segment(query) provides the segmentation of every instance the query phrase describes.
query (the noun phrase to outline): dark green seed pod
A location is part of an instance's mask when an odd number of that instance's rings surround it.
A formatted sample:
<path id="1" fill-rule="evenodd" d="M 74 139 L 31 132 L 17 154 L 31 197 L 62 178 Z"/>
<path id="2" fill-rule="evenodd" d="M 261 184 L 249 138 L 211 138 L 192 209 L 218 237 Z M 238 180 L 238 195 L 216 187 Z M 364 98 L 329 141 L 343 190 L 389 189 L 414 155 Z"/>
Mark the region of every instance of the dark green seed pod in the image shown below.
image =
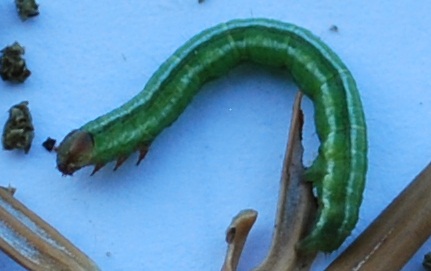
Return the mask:
<path id="1" fill-rule="evenodd" d="M 20 103 L 11 107 L 9 111 L 9 118 L 5 124 L 2 136 L 2 145 L 5 150 L 19 149 L 23 149 L 27 154 L 30 149 L 32 141 L 34 137 L 34 128 L 32 122 L 32 118 L 29 110 L 27 100 Z"/>

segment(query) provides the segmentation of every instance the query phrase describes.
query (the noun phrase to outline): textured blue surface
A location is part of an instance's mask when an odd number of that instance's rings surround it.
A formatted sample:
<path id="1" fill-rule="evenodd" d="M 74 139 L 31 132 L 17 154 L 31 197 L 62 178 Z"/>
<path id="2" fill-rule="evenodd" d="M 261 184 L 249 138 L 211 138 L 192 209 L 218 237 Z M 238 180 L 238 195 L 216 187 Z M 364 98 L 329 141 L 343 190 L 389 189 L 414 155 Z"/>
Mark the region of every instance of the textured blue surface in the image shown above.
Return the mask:
<path id="1" fill-rule="evenodd" d="M 364 106 L 369 132 L 369 170 L 364 202 L 359 222 L 350 239 L 336 252 L 330 255 L 319 255 L 313 268 L 320 271 L 337 256 L 428 163 L 431 157 L 431 94 L 431 77 L 427 76 L 425 68 L 431 65 L 430 4 L 425 1 L 378 1 L 366 3 L 362 1 L 307 1 L 207 0 L 200 5 L 195 1 L 164 0 L 158 1 L 39 1 L 41 16 L 22 23 L 15 12 L 13 1 L 0 2 L 0 47 L 7 46 L 17 40 L 25 46 L 27 64 L 33 75 L 22 85 L 11 85 L 0 81 L 0 124 L 5 123 L 9 106 L 24 100 L 29 100 L 36 129 L 34 145 L 28 156 L 18 152 L 0 152 L 0 185 L 17 187 L 16 197 L 50 223 L 93 259 L 104 270 L 220 270 L 225 252 L 224 232 L 232 217 L 241 209 L 253 208 L 259 211 L 259 217 L 250 235 L 239 270 L 250 270 L 264 258 L 270 245 L 282 161 L 284 153 L 291 107 L 296 87 L 281 74 L 273 74 L 253 66 L 240 67 L 224 78 L 207 85 L 179 120 L 155 141 L 146 159 L 139 167 L 135 167 L 135 155 L 113 174 L 111 164 L 93 177 L 89 177 L 90 169 L 82 170 L 71 178 L 62 177 L 55 167 L 55 155 L 45 151 L 40 144 L 49 136 L 61 140 L 70 130 L 123 103 L 140 90 L 151 75 L 170 54 L 192 36 L 202 30 L 221 22 L 236 18 L 267 17 L 294 23 L 309 29 L 324 40 L 342 58 L 357 80 Z M 305 163 L 309 164 L 315 155 L 317 146 L 312 120 L 312 107 L 305 100 L 306 126 L 304 141 L 306 152 Z M 404 270 L 419 270 L 424 251 L 431 250 L 431 242 L 427 242 Z M 0 252 L 0 269 L 12 271 L 23 270 Z M 334 33 L 328 29 L 335 24 L 340 31 Z"/>

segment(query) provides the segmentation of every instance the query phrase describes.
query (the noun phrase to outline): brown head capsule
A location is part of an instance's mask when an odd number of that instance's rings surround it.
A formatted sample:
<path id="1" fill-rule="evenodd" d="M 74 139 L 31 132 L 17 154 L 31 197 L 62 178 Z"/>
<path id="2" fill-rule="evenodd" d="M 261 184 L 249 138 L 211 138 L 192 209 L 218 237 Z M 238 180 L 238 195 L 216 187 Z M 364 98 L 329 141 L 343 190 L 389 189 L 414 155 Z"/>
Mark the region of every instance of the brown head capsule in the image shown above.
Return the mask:
<path id="1" fill-rule="evenodd" d="M 91 154 L 93 149 L 94 143 L 93 138 L 91 134 L 87 132 L 79 130 L 74 130 L 68 134 L 59 146 L 57 150 L 57 166 L 60 171 L 65 175 L 72 175 L 76 171 L 85 166 L 88 165 L 92 155 Z"/>

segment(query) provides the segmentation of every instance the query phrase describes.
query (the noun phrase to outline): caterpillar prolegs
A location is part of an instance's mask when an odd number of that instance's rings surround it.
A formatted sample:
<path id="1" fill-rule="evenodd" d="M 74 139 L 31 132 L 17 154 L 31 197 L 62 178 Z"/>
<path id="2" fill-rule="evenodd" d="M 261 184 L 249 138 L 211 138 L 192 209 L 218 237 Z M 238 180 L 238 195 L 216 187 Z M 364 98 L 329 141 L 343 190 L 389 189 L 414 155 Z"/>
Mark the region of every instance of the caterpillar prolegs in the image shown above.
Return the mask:
<path id="1" fill-rule="evenodd" d="M 111 160 L 117 160 L 116 169 L 134 151 L 140 151 L 139 161 L 143 158 L 150 144 L 160 132 L 175 121 L 187 106 L 203 84 L 226 73 L 234 67 L 243 62 L 251 62 L 267 66 L 288 70 L 301 91 L 311 99 L 314 105 L 316 129 L 320 142 L 318 155 L 313 164 L 306 173 L 306 179 L 313 182 L 317 192 L 319 208 L 315 224 L 310 234 L 298 246 L 304 251 L 318 251 L 330 252 L 338 248 L 355 226 L 363 193 L 367 168 L 367 142 L 364 115 L 356 84 L 351 74 L 336 54 L 326 45 L 307 30 L 291 24 L 267 19 L 244 19 L 223 23 L 202 32 L 192 38 L 163 63 L 148 82 L 143 90 L 122 106 L 90 122 L 68 134 L 58 148 L 57 162 L 58 168 L 64 175 L 71 175 L 80 168 L 90 165 L 95 165 L 94 173 Z"/>

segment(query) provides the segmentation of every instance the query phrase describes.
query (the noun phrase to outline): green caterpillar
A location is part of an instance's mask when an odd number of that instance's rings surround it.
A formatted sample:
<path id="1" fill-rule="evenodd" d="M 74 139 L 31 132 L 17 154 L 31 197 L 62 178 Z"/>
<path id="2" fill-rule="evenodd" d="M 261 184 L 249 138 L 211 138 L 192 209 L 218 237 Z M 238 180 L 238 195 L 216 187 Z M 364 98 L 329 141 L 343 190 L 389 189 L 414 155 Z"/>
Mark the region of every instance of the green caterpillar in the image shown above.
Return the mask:
<path id="1" fill-rule="evenodd" d="M 367 142 L 364 115 L 356 84 L 351 74 L 342 62 L 330 48 L 308 31 L 295 25 L 267 19 L 246 19 L 227 22 L 204 31 L 191 39 L 164 62 L 151 78 L 142 92 L 120 107 L 90 122 L 68 134 L 58 148 L 57 161 L 58 168 L 64 175 L 71 175 L 77 170 L 85 166 L 94 165 L 94 173 L 112 160 L 117 160 L 116 169 L 123 163 L 132 152 L 140 150 L 139 163 L 144 157 L 151 143 L 162 130 L 173 123 L 185 109 L 202 85 L 212 79 L 219 77 L 243 62 L 252 62 L 272 67 L 288 70 L 303 93 L 314 102 L 316 130 L 321 143 L 317 158 L 306 174 L 306 179 L 313 182 L 317 192 L 319 209 L 315 225 L 311 232 L 298 246 L 303 251 L 318 251 L 330 252 L 338 248 L 356 225 L 363 192 L 367 167 Z"/>

